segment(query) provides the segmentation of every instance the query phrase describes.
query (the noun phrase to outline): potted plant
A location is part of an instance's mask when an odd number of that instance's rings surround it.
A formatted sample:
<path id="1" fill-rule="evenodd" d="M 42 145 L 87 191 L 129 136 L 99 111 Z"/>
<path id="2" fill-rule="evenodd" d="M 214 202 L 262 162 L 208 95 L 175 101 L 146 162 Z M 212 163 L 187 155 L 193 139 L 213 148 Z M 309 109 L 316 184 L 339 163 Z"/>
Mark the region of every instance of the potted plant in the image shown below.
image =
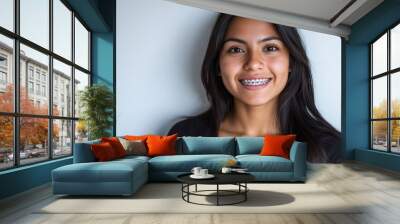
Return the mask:
<path id="1" fill-rule="evenodd" d="M 110 134 L 107 130 L 112 126 L 113 104 L 113 94 L 107 86 L 100 84 L 95 84 L 87 87 L 80 93 L 80 98 L 79 105 L 82 109 L 82 118 L 83 122 L 80 122 L 81 127 L 84 124 L 87 128 L 88 136 L 89 140 L 97 139 L 106 136 L 110 136 Z"/>

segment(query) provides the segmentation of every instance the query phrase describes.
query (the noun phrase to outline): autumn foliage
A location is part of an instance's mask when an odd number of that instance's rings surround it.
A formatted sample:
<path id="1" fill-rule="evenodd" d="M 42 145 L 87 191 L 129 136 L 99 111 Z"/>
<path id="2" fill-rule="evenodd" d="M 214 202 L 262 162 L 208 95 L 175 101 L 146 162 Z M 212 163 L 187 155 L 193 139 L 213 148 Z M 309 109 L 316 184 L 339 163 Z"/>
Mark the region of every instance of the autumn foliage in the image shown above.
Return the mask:
<path id="1" fill-rule="evenodd" d="M 375 121 L 373 125 L 373 132 L 374 138 L 385 139 L 386 139 L 387 133 L 387 121 Z M 373 118 L 386 118 L 388 117 L 387 106 L 387 101 L 386 100 L 382 101 L 381 101 L 379 105 L 373 108 Z M 400 121 L 392 121 L 392 138 L 392 142 L 398 141 L 400 137 Z M 392 99 L 391 110 L 391 117 L 396 117 L 396 118 L 400 117 L 400 100 L 398 99 L 394 99 L 393 101 Z"/>
<path id="2" fill-rule="evenodd" d="M 48 118 L 43 118 L 21 117 L 20 120 L 20 148 L 24 149 L 26 145 L 33 145 L 42 144 L 43 146 L 47 143 L 48 135 Z M 0 148 L 13 148 L 13 116 L 0 116 Z M 36 105 L 30 100 L 25 88 L 21 86 L 20 91 L 20 108 L 21 114 L 31 114 L 48 115 L 48 109 L 47 104 L 43 104 L 47 106 Z M 13 112 L 14 103 L 13 90 L 13 85 L 8 85 L 5 93 L 0 93 L 0 111 L 5 112 Z M 59 128 L 55 124 L 53 127 L 53 138 L 57 138 L 59 134 Z"/>

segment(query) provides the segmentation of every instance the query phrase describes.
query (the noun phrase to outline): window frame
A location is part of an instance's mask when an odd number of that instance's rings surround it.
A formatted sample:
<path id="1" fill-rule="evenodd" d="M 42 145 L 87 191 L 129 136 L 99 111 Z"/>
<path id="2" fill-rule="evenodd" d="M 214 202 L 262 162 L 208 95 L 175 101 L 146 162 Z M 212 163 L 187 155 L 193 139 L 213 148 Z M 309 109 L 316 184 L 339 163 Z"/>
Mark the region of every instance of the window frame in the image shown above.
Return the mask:
<path id="1" fill-rule="evenodd" d="M 13 32 L 0 26 L 0 34 L 13 40 L 13 61 L 11 73 L 14 79 L 14 91 L 13 95 L 14 108 L 13 112 L 4 112 L 0 111 L 0 116 L 9 117 L 13 118 L 13 153 L 14 157 L 13 166 L 0 168 L 0 172 L 40 163 L 52 160 L 56 160 L 68 157 L 73 156 L 75 139 L 75 126 L 80 117 L 75 117 L 75 109 L 73 106 L 70 116 L 59 116 L 53 115 L 53 98 L 54 94 L 53 85 L 53 60 L 57 60 L 71 67 L 71 83 L 74 84 L 75 80 L 75 69 L 87 74 L 89 78 L 88 86 L 92 86 L 91 51 L 91 43 L 92 31 L 75 10 L 64 0 L 59 0 L 71 13 L 70 24 L 71 22 L 71 58 L 67 59 L 53 51 L 53 33 L 54 31 L 53 26 L 54 22 L 53 11 L 53 0 L 48 0 L 49 6 L 49 44 L 48 49 L 27 39 L 20 35 L 20 0 L 13 0 L 14 19 Z M 48 111 L 46 115 L 20 113 L 20 43 L 48 56 L 49 60 L 48 67 L 48 76 L 46 82 L 45 94 L 48 96 Z M 47 119 L 48 125 L 47 147 L 48 155 L 41 160 L 36 162 L 21 164 L 20 157 L 20 118 L 43 118 Z M 71 121 L 71 133 L 71 153 L 67 155 L 57 156 L 53 155 L 54 149 L 53 144 L 53 123 L 57 120 Z M 81 23 L 88 32 L 88 70 L 75 63 L 75 18 Z M 42 85 L 41 75 L 43 71 L 39 73 L 39 80 L 36 80 L 36 69 L 33 67 L 33 79 L 31 79 L 29 71 L 31 67 L 27 64 L 26 82 L 32 81 L 34 84 L 39 83 Z M 75 89 L 73 84 L 71 91 L 72 95 L 71 104 L 74 105 L 75 101 Z M 41 91 L 38 96 L 42 96 Z M 34 92 L 37 90 L 34 88 Z"/>
<path id="2" fill-rule="evenodd" d="M 397 26 L 400 26 L 400 20 L 394 23 L 383 32 L 378 35 L 375 39 L 368 43 L 369 51 L 369 89 L 369 148 L 370 150 L 388 153 L 399 155 L 400 152 L 392 152 L 392 135 L 391 137 L 392 130 L 392 121 L 400 121 L 400 117 L 392 117 L 392 113 L 391 109 L 392 105 L 391 93 L 392 89 L 391 82 L 392 76 L 399 72 L 400 72 L 400 67 L 391 69 L 391 30 Z M 387 93 L 386 92 L 387 103 L 386 107 L 387 113 L 386 118 L 373 118 L 373 81 L 382 77 L 386 77 L 386 81 Z M 374 75 L 373 72 L 373 44 L 385 35 L 387 33 L 387 60 L 386 71 L 382 73 Z M 386 140 L 386 151 L 381 150 L 374 148 L 373 127 L 373 121 L 386 121 L 386 133 L 387 137 Z"/>

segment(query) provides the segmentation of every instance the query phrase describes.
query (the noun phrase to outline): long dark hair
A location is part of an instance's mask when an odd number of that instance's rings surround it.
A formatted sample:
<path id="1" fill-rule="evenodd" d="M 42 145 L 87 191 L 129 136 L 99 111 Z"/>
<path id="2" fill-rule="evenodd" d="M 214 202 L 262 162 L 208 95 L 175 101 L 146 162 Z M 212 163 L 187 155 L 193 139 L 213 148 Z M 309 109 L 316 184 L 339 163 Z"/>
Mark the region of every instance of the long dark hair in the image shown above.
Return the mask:
<path id="1" fill-rule="evenodd" d="M 337 162 L 341 160 L 340 139 L 340 133 L 323 118 L 315 106 L 313 86 L 309 61 L 303 46 L 300 36 L 295 28 L 282 25 L 274 24 L 275 28 L 289 52 L 290 70 L 286 86 L 279 96 L 278 111 L 278 116 L 281 133 L 295 133 L 297 140 L 306 142 L 308 145 L 308 160 L 314 162 Z M 203 85 L 207 93 L 207 97 L 211 104 L 211 109 L 207 112 L 212 114 L 214 124 L 217 131 L 220 124 L 227 114 L 231 112 L 233 108 L 233 97 L 227 90 L 218 74 L 220 73 L 219 62 L 219 55 L 222 48 L 225 34 L 231 22 L 235 16 L 224 14 L 220 14 L 216 22 L 210 37 L 209 43 L 202 67 L 201 76 Z"/>

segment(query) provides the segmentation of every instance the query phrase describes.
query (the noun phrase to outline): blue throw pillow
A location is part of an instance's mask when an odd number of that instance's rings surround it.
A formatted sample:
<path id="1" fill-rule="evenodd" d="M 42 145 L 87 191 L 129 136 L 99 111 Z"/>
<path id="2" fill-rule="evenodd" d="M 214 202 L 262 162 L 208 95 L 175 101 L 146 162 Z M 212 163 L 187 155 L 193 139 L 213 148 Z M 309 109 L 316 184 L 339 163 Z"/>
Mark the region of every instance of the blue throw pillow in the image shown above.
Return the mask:
<path id="1" fill-rule="evenodd" d="M 264 142 L 264 138 L 262 137 L 236 137 L 236 155 L 251 154 L 259 154 L 263 146 Z"/>
<path id="2" fill-rule="evenodd" d="M 192 155 L 197 154 L 221 154 L 234 155 L 235 151 L 235 146 L 234 137 L 182 137 L 182 154 L 188 154 Z"/>

